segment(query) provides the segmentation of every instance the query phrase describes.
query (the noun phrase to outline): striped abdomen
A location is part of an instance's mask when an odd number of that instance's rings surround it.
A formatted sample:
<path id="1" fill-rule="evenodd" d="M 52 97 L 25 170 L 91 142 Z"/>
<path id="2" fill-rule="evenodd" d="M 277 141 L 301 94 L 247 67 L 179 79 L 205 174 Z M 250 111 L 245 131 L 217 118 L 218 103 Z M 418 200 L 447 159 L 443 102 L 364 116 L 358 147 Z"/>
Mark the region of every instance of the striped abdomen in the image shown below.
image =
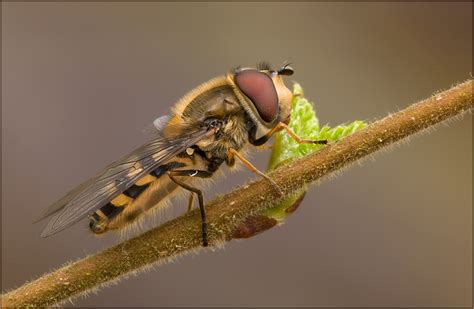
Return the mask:
<path id="1" fill-rule="evenodd" d="M 97 211 L 92 215 L 89 226 L 92 232 L 99 234 L 103 233 L 111 229 L 118 229 L 135 220 L 139 215 L 158 204 L 169 197 L 178 186 L 165 175 L 167 171 L 181 167 L 186 165 L 180 162 L 172 162 L 159 167 L 149 174 L 143 177 L 130 187 Z"/>

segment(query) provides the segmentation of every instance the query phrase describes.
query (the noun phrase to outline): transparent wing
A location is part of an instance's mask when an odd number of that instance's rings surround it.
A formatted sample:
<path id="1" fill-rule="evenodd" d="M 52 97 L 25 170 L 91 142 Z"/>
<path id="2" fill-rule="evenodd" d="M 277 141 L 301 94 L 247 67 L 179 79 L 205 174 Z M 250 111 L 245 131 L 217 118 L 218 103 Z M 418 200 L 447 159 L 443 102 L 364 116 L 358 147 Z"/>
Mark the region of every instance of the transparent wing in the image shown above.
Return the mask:
<path id="1" fill-rule="evenodd" d="M 43 218 L 54 215 L 40 236 L 46 237 L 61 231 L 89 215 L 106 204 L 121 193 L 127 189 L 142 177 L 181 152 L 190 147 L 209 134 L 207 128 L 202 127 L 200 128 L 181 130 L 178 131 L 187 131 L 172 138 L 166 138 L 162 132 L 158 132 L 158 136 L 149 142 L 143 145 L 131 153 L 120 160 L 115 162 L 108 166 L 101 172 L 94 177 L 75 188 L 57 202 L 48 208 L 41 218 Z"/>

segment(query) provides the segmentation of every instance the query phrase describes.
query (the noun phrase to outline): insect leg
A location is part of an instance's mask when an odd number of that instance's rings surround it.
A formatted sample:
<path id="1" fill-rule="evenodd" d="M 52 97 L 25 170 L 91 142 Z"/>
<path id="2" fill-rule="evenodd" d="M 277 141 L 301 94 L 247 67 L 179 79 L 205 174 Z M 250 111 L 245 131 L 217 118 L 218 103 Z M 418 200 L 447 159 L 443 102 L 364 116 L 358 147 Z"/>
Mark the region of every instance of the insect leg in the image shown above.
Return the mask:
<path id="1" fill-rule="evenodd" d="M 184 176 L 206 178 L 211 177 L 213 173 L 209 172 L 200 170 L 177 170 L 173 171 L 169 171 L 168 174 L 169 178 L 178 185 L 187 190 L 191 192 L 191 194 L 197 194 L 201 214 L 202 226 L 202 238 L 203 246 L 208 246 L 207 224 L 206 217 L 206 213 L 203 200 L 203 196 L 202 191 L 198 189 L 180 181 L 175 178 L 175 176 Z"/>
<path id="2" fill-rule="evenodd" d="M 297 143 L 302 144 L 327 144 L 327 140 L 313 140 L 303 139 L 298 136 L 288 125 L 282 122 L 280 122 L 269 132 L 270 136 L 272 135 L 279 130 L 284 129 Z"/>
<path id="3" fill-rule="evenodd" d="M 248 168 L 253 172 L 259 175 L 269 181 L 271 184 L 280 195 L 284 195 L 280 187 L 275 183 L 273 179 L 272 179 L 267 175 L 259 170 L 250 162 L 242 156 L 239 152 L 232 148 L 230 148 L 229 151 L 228 156 L 229 160 L 232 160 L 234 156 L 240 159 L 244 164 Z"/>
<path id="4" fill-rule="evenodd" d="M 194 193 L 192 192 L 190 192 L 190 194 L 188 202 L 188 210 L 187 210 L 188 212 L 192 210 L 194 199 Z"/>
<path id="5" fill-rule="evenodd" d="M 269 140 L 273 134 L 283 129 L 284 130 L 298 143 L 301 144 L 327 144 L 327 140 L 313 140 L 303 139 L 298 136 L 288 125 L 282 122 L 279 122 L 276 126 L 265 135 L 260 138 L 256 140 L 250 141 L 254 145 L 259 146 L 263 144 Z"/>

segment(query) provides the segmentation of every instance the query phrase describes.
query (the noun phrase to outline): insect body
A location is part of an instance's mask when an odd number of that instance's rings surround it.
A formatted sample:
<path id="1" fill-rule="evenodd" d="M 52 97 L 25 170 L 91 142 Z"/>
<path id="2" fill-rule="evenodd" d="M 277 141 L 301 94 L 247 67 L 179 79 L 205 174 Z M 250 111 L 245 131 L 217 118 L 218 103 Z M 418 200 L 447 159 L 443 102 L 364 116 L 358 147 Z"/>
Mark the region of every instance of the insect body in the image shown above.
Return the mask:
<path id="1" fill-rule="evenodd" d="M 41 235 L 45 237 L 56 233 L 86 217 L 90 218 L 90 229 L 97 234 L 126 226 L 148 210 L 161 204 L 181 189 L 191 191 L 190 206 L 192 206 L 192 197 L 197 194 L 202 220 L 202 241 L 205 247 L 208 243 L 206 216 L 202 193 L 195 185 L 198 179 L 211 177 L 224 162 L 229 166 L 233 166 L 237 157 L 253 171 L 269 180 L 278 191 L 278 186 L 267 176 L 256 168 L 238 152 L 249 143 L 257 146 L 264 144 L 277 130 L 286 129 L 298 142 L 313 143 L 326 143 L 326 141 L 311 141 L 299 139 L 286 125 L 290 117 L 292 93 L 284 84 L 282 76 L 294 74 L 292 68 L 286 65 L 277 70 L 273 70 L 267 65 L 261 65 L 257 68 L 238 68 L 230 71 L 227 75 L 213 79 L 197 87 L 182 98 L 174 107 L 170 116 L 161 117 L 156 120 L 157 136 L 122 159 L 111 164 L 93 178 L 77 187 L 49 208 L 42 217 L 53 216 Z"/>

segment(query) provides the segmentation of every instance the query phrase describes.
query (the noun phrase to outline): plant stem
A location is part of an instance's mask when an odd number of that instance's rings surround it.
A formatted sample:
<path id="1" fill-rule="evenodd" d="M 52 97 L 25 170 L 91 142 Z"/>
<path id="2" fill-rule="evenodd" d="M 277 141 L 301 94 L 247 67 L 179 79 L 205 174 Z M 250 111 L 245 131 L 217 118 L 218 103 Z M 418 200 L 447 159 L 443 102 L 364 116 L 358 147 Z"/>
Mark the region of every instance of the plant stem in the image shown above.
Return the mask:
<path id="1" fill-rule="evenodd" d="M 192 211 L 141 235 L 98 253 L 84 258 L 45 275 L 2 296 L 2 307 L 19 306 L 50 306 L 62 303 L 70 298 L 86 292 L 145 268 L 165 262 L 178 255 L 198 250 L 208 250 L 201 247 L 200 229 L 201 225 L 199 212 Z M 473 106 L 473 81 L 469 80 L 446 91 L 438 93 L 427 99 L 371 124 L 358 132 L 305 157 L 301 158 L 275 170 L 270 175 L 281 188 L 285 196 L 296 192 L 302 187 L 341 170 L 350 164 L 416 133 L 471 110 Z M 242 223 L 251 218 L 258 218 L 263 211 L 277 204 L 284 196 L 279 196 L 266 180 L 259 180 L 221 196 L 207 204 L 210 245 L 216 246 L 235 237 Z"/>

